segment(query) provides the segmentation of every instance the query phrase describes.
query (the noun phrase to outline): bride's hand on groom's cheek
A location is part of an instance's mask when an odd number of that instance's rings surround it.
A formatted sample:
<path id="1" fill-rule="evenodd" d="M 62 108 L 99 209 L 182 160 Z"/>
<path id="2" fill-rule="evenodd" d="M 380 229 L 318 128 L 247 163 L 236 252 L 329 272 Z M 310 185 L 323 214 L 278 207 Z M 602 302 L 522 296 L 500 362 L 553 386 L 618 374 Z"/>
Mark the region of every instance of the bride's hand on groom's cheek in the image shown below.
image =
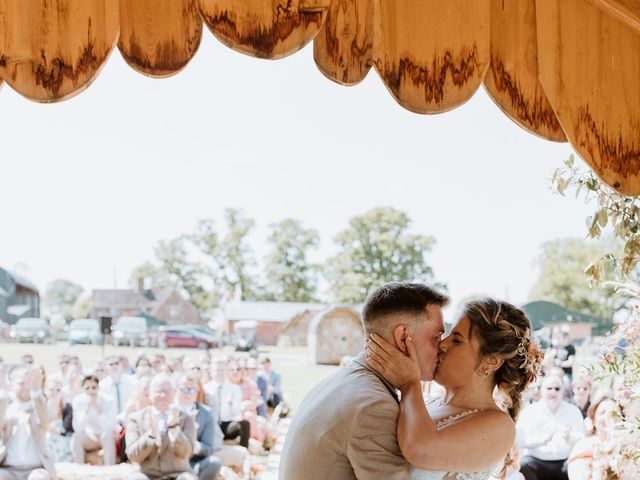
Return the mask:
<path id="1" fill-rule="evenodd" d="M 405 344 L 407 349 L 408 355 L 402 352 L 378 335 L 373 334 L 367 340 L 365 352 L 367 360 L 370 366 L 384 377 L 395 387 L 399 388 L 411 382 L 420 380 L 420 367 L 415 348 L 412 340 L 410 336 L 405 337 Z"/>

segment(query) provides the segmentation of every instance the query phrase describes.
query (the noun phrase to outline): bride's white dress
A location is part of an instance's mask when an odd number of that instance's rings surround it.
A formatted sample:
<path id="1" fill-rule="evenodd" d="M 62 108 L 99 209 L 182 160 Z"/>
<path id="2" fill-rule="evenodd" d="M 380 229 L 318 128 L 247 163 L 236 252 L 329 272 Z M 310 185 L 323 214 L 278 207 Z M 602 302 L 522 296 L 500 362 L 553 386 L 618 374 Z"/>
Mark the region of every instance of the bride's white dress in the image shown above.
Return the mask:
<path id="1" fill-rule="evenodd" d="M 489 471 L 468 473 L 444 472 L 439 472 L 419 469 L 411 467 L 411 476 L 412 480 L 441 480 L 446 477 L 455 479 L 456 480 L 486 480 L 491 478 L 496 467 L 492 467 Z M 448 417 L 437 422 L 436 428 L 440 429 L 456 421 L 458 421 L 479 411 L 480 410 L 475 409 L 473 410 L 468 410 L 459 414 Z"/>

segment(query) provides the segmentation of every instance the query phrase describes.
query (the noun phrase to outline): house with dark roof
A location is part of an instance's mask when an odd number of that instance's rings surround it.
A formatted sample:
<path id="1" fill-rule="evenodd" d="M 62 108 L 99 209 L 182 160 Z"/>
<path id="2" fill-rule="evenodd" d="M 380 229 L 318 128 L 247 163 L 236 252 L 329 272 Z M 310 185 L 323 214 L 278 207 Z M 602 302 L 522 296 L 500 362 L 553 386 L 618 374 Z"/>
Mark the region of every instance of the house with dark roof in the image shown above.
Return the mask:
<path id="1" fill-rule="evenodd" d="M 39 291 L 36 285 L 29 280 L 15 273 L 0 267 L 0 320 L 4 321 L 10 324 L 15 324 L 18 319 L 25 317 L 38 317 L 40 314 L 40 298 Z"/>
<path id="2" fill-rule="evenodd" d="M 92 305 L 91 314 L 92 318 L 111 318 L 114 323 L 120 316 L 144 316 L 153 318 L 165 324 L 171 325 L 178 324 L 206 324 L 193 304 L 174 289 L 144 289 L 140 282 L 137 289 L 97 289 L 92 291 Z"/>

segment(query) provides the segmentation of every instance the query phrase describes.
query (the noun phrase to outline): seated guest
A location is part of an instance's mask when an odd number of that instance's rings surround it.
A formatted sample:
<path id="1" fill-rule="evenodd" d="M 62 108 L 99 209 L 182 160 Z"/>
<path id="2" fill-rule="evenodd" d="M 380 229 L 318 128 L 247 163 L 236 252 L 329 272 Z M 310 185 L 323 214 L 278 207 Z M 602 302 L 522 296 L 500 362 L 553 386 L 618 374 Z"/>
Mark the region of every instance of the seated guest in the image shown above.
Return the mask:
<path id="1" fill-rule="evenodd" d="M 230 382 L 240 387 L 242 394 L 242 400 L 240 418 L 249 422 L 250 427 L 251 437 L 261 443 L 266 439 L 266 432 L 258 423 L 257 413 L 260 406 L 266 407 L 262 401 L 262 396 L 258 388 L 256 383 L 249 379 L 245 375 L 245 368 L 239 363 L 235 361 L 231 361 L 228 365 L 228 378 Z"/>
<path id="2" fill-rule="evenodd" d="M 262 375 L 267 380 L 268 386 L 268 395 L 267 402 L 270 407 L 274 408 L 282 401 L 283 397 L 282 392 L 281 375 L 271 369 L 271 360 L 266 356 L 261 362 L 262 370 Z"/>
<path id="3" fill-rule="evenodd" d="M 219 424 L 224 434 L 224 439 L 234 439 L 240 436 L 240 446 L 249 447 L 250 431 L 250 425 L 248 421 L 239 419 L 241 413 L 242 401 L 242 392 L 239 386 L 232 383 L 227 380 L 227 366 L 225 362 L 218 362 L 215 366 L 213 380 L 204 386 L 205 393 L 214 399 L 217 403 Z"/>
<path id="4" fill-rule="evenodd" d="M 203 375 L 202 374 L 203 371 L 202 366 L 199 362 L 192 358 L 184 359 L 184 370 L 186 374 L 196 381 L 198 390 L 197 397 L 196 401 L 202 404 L 205 403 L 205 394 L 202 382 Z M 180 374 L 180 379 L 182 376 Z"/>
<path id="5" fill-rule="evenodd" d="M 563 470 L 563 465 L 576 441 L 584 436 L 583 418 L 578 407 L 562 400 L 562 394 L 564 387 L 562 377 L 556 375 L 545 377 L 542 384 L 542 399 L 524 408 L 517 422 L 518 448 L 528 448 L 528 453 L 521 461 L 521 472 L 526 480 L 567 480 L 567 474 Z"/>
<path id="6" fill-rule="evenodd" d="M 66 383 L 63 389 L 63 394 L 66 402 L 71 403 L 75 397 L 83 393 L 82 384 L 84 376 L 78 367 L 73 365 L 69 365 L 66 376 Z"/>
<path id="7" fill-rule="evenodd" d="M 8 383 L 7 378 L 4 362 L 2 356 L 0 356 L 0 391 L 10 390 L 9 389 L 10 387 Z"/>
<path id="8" fill-rule="evenodd" d="M 619 416 L 619 411 L 615 402 L 608 397 L 603 397 L 590 406 L 587 414 L 586 421 L 590 430 L 588 436 L 579 440 L 574 446 L 567 461 L 568 467 L 568 476 L 569 480 L 590 480 L 598 477 L 597 473 L 593 471 L 593 465 L 594 455 L 599 446 L 605 445 L 608 440 L 609 433 L 614 425 L 616 416 Z"/>
<path id="9" fill-rule="evenodd" d="M 193 418 L 181 410 L 177 405 L 173 404 L 175 389 L 169 376 L 161 374 L 154 377 L 150 386 L 151 405 L 131 415 L 126 426 L 126 453 L 130 461 L 140 464 L 140 472 L 129 475 L 129 480 L 166 480 L 170 479 L 187 480 L 197 480 L 190 464 L 196 442 L 196 432 Z"/>
<path id="10" fill-rule="evenodd" d="M 141 354 L 138 358 L 135 365 L 135 377 L 139 380 L 143 377 L 151 377 L 154 373 L 149 360 L 145 354 Z"/>
<path id="11" fill-rule="evenodd" d="M 72 458 L 70 445 L 71 435 L 73 434 L 72 419 L 72 408 L 70 404 L 64 401 L 62 389 L 63 385 L 62 379 L 55 374 L 47 379 L 45 389 L 49 422 L 46 438 L 47 438 L 47 446 L 51 457 L 54 462 L 71 462 Z"/>
<path id="12" fill-rule="evenodd" d="M 572 390 L 573 394 L 572 403 L 578 407 L 583 415 L 584 418 L 586 418 L 588 410 L 591 404 L 590 399 L 592 391 L 592 387 L 591 378 L 588 376 L 582 376 L 573 380 L 572 385 Z"/>
<path id="13" fill-rule="evenodd" d="M 145 408 L 151 404 L 150 399 L 150 385 L 152 378 L 148 376 L 139 379 L 136 389 L 133 396 L 126 405 L 124 415 L 125 424 L 129 416 L 134 413 Z"/>
<path id="14" fill-rule="evenodd" d="M 214 445 L 215 429 L 221 428 L 214 421 L 213 416 L 209 407 L 197 401 L 198 389 L 196 379 L 187 375 L 183 375 L 180 379 L 178 385 L 178 395 L 180 407 L 188 414 L 194 418 L 197 431 L 197 435 L 192 457 L 190 463 L 199 480 L 215 480 L 222 466 L 221 462 L 217 457 L 213 455 Z"/>
<path id="15" fill-rule="evenodd" d="M 255 383 L 260 393 L 260 399 L 257 408 L 258 415 L 265 417 L 267 416 L 268 383 L 264 376 L 258 374 L 258 365 L 256 359 L 252 357 L 249 357 L 246 362 L 245 375 L 246 378 Z"/>
<path id="16" fill-rule="evenodd" d="M 117 414 L 120 415 L 124 412 L 125 406 L 133 394 L 135 389 L 135 380 L 123 371 L 123 366 L 121 356 L 112 356 L 107 359 L 106 366 L 107 376 L 99 383 L 101 391 L 109 395 L 115 399 Z"/>
<path id="17" fill-rule="evenodd" d="M 48 424 L 46 400 L 42 391 L 37 389 L 38 380 L 34 371 L 23 368 L 17 368 L 10 374 L 10 381 L 15 399 L 12 401 L 4 392 L 0 392 L 0 480 L 48 480 L 57 478 L 53 461 L 49 455 L 46 443 L 46 431 Z"/>
<path id="18" fill-rule="evenodd" d="M 74 432 L 71 442 L 72 455 L 75 463 L 85 464 L 85 453 L 103 449 L 103 460 L 105 465 L 115 465 L 116 455 L 114 431 L 116 423 L 116 408 L 114 400 L 111 396 L 99 391 L 99 383 L 97 377 L 90 375 L 84 377 L 82 383 L 83 393 L 75 397 L 72 402 L 73 416 L 73 428 Z"/>

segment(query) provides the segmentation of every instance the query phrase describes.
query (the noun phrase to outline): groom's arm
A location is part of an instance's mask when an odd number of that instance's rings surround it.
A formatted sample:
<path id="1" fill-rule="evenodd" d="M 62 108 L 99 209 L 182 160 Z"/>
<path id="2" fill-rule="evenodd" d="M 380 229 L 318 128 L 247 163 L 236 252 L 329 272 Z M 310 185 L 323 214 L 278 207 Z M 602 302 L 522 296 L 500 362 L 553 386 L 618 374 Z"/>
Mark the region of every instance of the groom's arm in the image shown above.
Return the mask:
<path id="1" fill-rule="evenodd" d="M 396 402 L 390 398 L 383 400 L 377 401 L 363 408 L 353 421 L 350 436 L 347 447 L 347 455 L 356 475 L 359 480 L 410 480 L 409 466 L 401 454 L 397 440 L 397 423 L 399 408 Z"/>

